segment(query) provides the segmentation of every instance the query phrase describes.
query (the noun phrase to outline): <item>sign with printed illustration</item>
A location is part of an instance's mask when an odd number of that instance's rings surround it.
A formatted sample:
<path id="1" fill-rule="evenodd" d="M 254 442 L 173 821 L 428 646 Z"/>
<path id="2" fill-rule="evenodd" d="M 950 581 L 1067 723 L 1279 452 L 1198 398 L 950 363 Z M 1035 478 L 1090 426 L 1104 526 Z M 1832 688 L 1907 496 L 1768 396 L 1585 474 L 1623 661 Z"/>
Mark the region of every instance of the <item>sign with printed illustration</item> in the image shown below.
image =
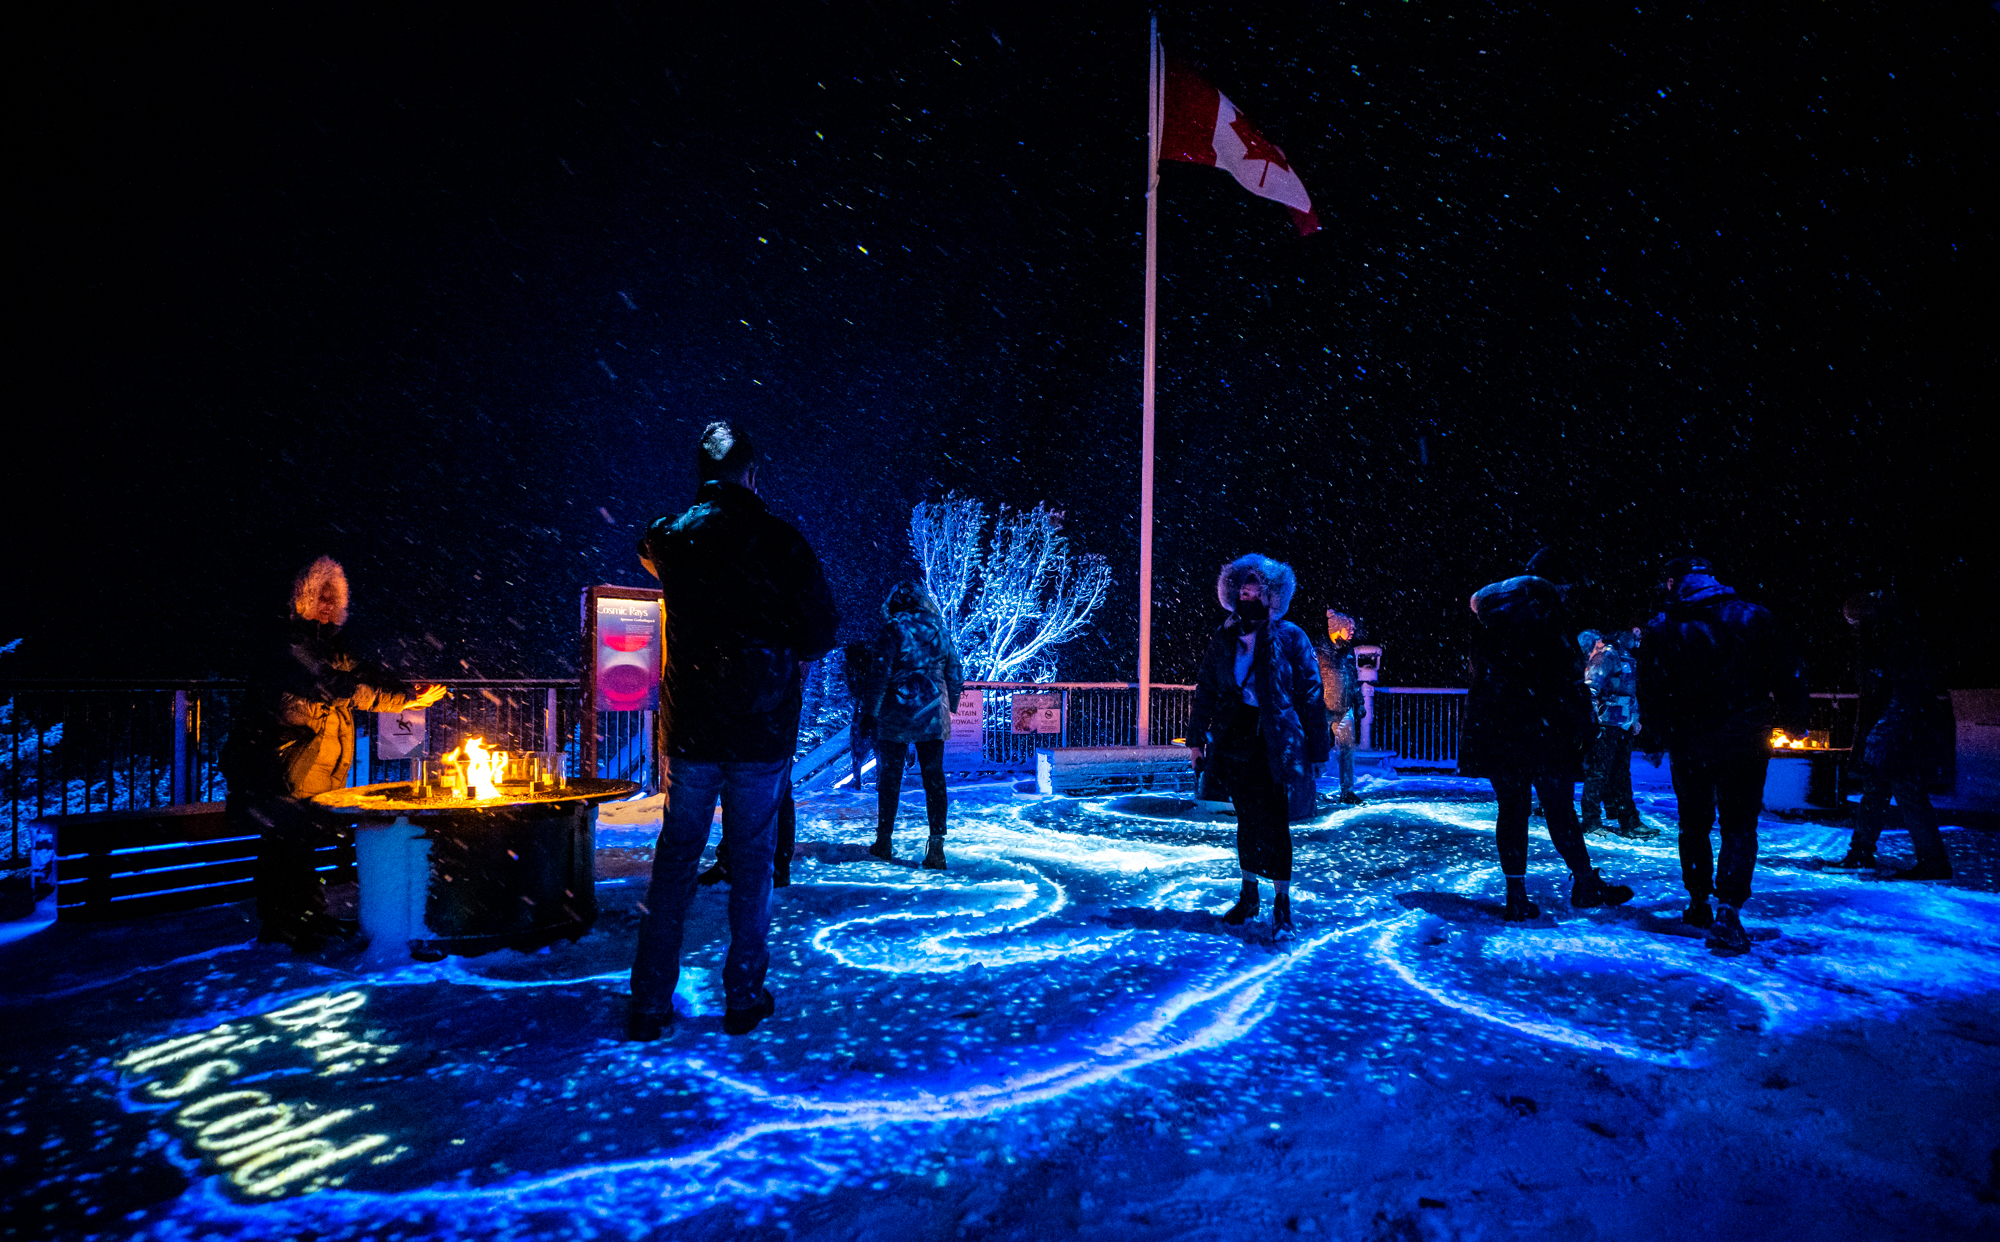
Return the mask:
<path id="1" fill-rule="evenodd" d="M 599 711 L 657 710 L 660 704 L 662 603 L 656 599 L 634 599 L 600 596 L 596 600 L 596 627 L 595 662 L 596 706 Z"/>
<path id="2" fill-rule="evenodd" d="M 405 759 L 423 752 L 427 738 L 427 708 L 416 707 L 397 714 L 379 713 L 376 746 L 376 758 L 383 760 Z"/>
<path id="3" fill-rule="evenodd" d="M 1058 692 L 1039 692 L 1035 693 L 1017 693 L 1012 696 L 1012 733 L 1017 734 L 1058 734 L 1062 733 L 1063 695 Z"/>

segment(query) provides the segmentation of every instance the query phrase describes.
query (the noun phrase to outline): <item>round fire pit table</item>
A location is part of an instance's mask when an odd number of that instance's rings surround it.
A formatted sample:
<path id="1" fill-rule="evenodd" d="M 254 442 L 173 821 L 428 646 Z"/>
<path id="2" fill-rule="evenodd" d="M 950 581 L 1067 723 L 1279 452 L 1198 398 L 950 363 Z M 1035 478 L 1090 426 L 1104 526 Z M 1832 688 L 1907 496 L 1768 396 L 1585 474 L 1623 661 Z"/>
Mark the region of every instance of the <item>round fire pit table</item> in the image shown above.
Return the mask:
<path id="1" fill-rule="evenodd" d="M 598 914 L 594 890 L 594 835 L 598 803 L 639 792 L 634 782 L 575 779 L 564 789 L 535 794 L 522 791 L 482 800 L 425 800 L 407 783 L 351 787 L 312 798 L 321 815 L 355 826 L 361 925 L 370 942 L 369 960 L 389 964 L 410 959 L 437 960 L 448 954 L 472 956 L 507 947 L 531 952 L 560 939 L 576 940 L 589 930 Z"/>
<path id="2" fill-rule="evenodd" d="M 1769 751 L 1770 756 L 1763 799 L 1764 808 L 1771 811 L 1804 812 L 1816 808 L 1836 807 L 1840 804 L 1838 770 L 1851 754 L 1850 749 L 1821 746 L 1799 747 L 1773 747 Z"/>

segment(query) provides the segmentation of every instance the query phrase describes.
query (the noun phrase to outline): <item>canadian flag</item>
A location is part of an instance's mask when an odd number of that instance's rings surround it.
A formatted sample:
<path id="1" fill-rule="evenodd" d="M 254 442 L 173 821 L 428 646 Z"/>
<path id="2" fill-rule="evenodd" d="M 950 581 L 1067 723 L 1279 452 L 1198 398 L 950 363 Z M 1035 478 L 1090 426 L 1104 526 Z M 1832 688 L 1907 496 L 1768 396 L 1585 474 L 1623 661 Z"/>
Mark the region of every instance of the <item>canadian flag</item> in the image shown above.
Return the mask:
<path id="1" fill-rule="evenodd" d="M 1223 168 L 1252 193 L 1288 206 L 1301 237 L 1317 231 L 1320 226 L 1304 186 L 1280 149 L 1262 136 L 1235 105 L 1183 61 L 1167 53 L 1162 78 L 1160 158 Z"/>

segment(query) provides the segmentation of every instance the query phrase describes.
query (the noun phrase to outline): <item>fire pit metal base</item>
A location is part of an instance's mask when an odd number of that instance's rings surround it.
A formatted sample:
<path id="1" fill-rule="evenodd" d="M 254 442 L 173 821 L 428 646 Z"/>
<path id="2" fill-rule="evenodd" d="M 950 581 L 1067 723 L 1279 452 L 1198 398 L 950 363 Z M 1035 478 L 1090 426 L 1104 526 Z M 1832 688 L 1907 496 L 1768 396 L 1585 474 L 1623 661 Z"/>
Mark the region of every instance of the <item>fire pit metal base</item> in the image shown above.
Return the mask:
<path id="1" fill-rule="evenodd" d="M 507 947 L 531 952 L 560 939 L 577 940 L 591 928 L 598 912 L 594 889 L 594 834 L 597 803 L 639 792 L 631 782 L 577 781 L 559 795 L 453 803 L 414 801 L 409 785 L 377 785 L 337 791 L 314 800 L 323 813 L 355 825 L 362 928 L 371 941 L 370 959 L 387 965 L 408 959 L 435 960 L 449 954 L 472 956 Z"/>

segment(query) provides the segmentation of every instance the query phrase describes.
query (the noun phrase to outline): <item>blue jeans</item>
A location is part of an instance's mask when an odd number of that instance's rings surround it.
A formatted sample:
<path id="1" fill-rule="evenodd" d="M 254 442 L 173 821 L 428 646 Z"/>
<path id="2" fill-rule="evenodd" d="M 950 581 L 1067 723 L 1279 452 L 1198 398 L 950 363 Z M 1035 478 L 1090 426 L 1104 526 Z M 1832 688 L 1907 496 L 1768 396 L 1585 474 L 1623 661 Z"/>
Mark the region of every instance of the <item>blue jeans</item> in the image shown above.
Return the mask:
<path id="1" fill-rule="evenodd" d="M 668 798 L 645 905 L 631 980 L 632 1008 L 642 1013 L 669 1014 L 677 982 L 686 911 L 696 891 L 699 862 L 720 796 L 726 829 L 721 844 L 730 878 L 729 903 L 730 942 L 723 970 L 724 1003 L 731 1009 L 750 1008 L 761 1001 L 770 955 L 767 947 L 776 827 L 780 809 L 790 785 L 790 761 L 704 763 L 675 758 L 671 760 Z"/>

